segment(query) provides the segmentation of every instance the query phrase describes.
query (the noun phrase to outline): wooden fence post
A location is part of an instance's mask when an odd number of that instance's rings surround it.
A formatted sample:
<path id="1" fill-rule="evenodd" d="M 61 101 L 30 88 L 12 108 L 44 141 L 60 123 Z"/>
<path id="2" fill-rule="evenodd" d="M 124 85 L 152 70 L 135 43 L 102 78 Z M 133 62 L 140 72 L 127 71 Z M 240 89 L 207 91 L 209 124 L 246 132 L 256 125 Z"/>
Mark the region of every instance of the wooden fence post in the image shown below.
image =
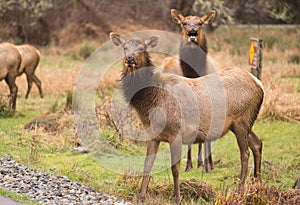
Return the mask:
<path id="1" fill-rule="evenodd" d="M 250 38 L 250 42 L 249 57 L 249 64 L 251 67 L 251 73 L 259 79 L 261 80 L 262 66 L 262 60 L 263 44 L 263 40 L 261 39 L 254 38 Z"/>

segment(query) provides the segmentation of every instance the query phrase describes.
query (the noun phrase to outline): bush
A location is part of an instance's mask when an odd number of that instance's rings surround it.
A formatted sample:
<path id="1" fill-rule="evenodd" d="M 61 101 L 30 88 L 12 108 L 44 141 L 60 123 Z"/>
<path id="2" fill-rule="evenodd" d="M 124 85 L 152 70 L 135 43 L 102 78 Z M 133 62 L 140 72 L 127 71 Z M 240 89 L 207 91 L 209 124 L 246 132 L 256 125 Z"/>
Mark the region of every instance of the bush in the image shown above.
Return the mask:
<path id="1" fill-rule="evenodd" d="M 13 114 L 13 112 L 9 106 L 6 99 L 5 98 L 7 97 L 0 95 L 0 118 L 11 117 Z"/>
<path id="2" fill-rule="evenodd" d="M 265 43 L 265 46 L 270 49 L 272 49 L 276 41 L 276 38 L 273 36 L 267 36 L 263 39 Z"/>
<path id="3" fill-rule="evenodd" d="M 289 59 L 289 63 L 300 64 L 300 55 L 296 54 L 292 55 Z"/>
<path id="4" fill-rule="evenodd" d="M 95 48 L 92 46 L 86 43 L 80 48 L 79 52 L 79 56 L 84 59 L 86 59 L 94 52 Z"/>

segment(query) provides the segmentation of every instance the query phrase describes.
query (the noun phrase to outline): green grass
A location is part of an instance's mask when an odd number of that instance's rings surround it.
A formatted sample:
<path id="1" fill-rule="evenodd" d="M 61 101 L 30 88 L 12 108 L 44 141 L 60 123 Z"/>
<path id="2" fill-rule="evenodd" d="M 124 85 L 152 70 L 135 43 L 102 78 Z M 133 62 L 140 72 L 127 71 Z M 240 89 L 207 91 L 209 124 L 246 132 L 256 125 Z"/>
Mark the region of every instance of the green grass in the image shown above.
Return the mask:
<path id="1" fill-rule="evenodd" d="M 21 204 L 30 205 L 37 205 L 40 204 L 34 201 L 30 200 L 24 196 L 21 196 L 12 192 L 7 191 L 2 189 L 0 189 L 0 196 L 4 196 L 9 197 L 16 201 L 20 202 Z"/>
<path id="2" fill-rule="evenodd" d="M 71 55 L 66 56 L 58 55 L 43 55 L 41 58 L 41 62 L 39 63 L 43 66 L 40 67 L 48 67 L 54 69 L 59 69 L 63 70 L 72 69 L 79 64 L 82 64 L 82 62 L 78 59 L 75 57 Z"/>
<path id="3" fill-rule="evenodd" d="M 37 95 L 27 101 L 19 99 L 18 104 L 19 112 L 25 115 L 14 118 L 0 118 L 0 142 L 0 156 L 12 154 L 16 160 L 39 170 L 49 172 L 50 167 L 58 166 L 54 173 L 67 176 L 73 180 L 80 181 L 87 185 L 99 191 L 130 199 L 136 195 L 126 189 L 126 183 L 120 180 L 121 174 L 107 169 L 96 161 L 90 154 L 75 154 L 70 151 L 70 148 L 56 147 L 59 145 L 46 145 L 41 142 L 37 145 L 33 144 L 32 136 L 35 132 L 23 130 L 23 125 L 27 123 L 31 119 L 48 111 L 57 100 L 61 102 L 59 106 L 63 106 L 64 96 L 58 96 L 56 100 L 47 95 L 38 109 L 34 101 L 39 100 Z M 260 121 L 255 124 L 254 129 L 263 141 L 263 159 L 262 166 L 263 182 L 278 187 L 290 188 L 300 173 L 300 159 L 298 134 L 300 133 L 300 126 L 297 124 L 278 121 Z M 184 173 L 186 159 L 182 160 L 180 179 L 190 179 L 194 178 L 205 182 L 212 185 L 216 192 L 221 191 L 223 186 L 231 186 L 238 181 L 240 167 L 239 152 L 235 137 L 231 134 L 228 134 L 214 143 L 213 159 L 215 163 L 215 168 L 212 173 L 207 174 L 203 174 L 201 169 L 194 169 L 188 173 Z M 170 169 L 168 168 L 153 174 L 153 178 L 150 183 L 159 184 L 172 184 L 172 177 Z M 130 148 L 130 151 L 123 147 L 121 151 L 125 153 L 132 153 L 132 149 L 136 149 L 136 153 L 145 153 L 145 146 L 138 145 Z M 196 158 L 197 148 L 195 144 L 193 147 L 193 160 L 194 168 L 196 165 Z M 168 152 L 168 144 L 162 143 L 161 150 Z M 249 175 L 253 174 L 252 165 L 252 155 L 249 163 L 250 169 Z M 36 158 L 31 155 L 33 148 L 38 154 Z M 168 167 L 170 161 L 165 161 L 164 166 Z M 165 199 L 158 199 L 168 203 L 170 202 Z M 143 170 L 143 166 L 141 163 L 139 171 Z M 4 192 L 3 195 L 10 196 Z M 74 136 L 65 136 L 71 138 Z M 30 203 L 24 202 L 25 205 Z"/>

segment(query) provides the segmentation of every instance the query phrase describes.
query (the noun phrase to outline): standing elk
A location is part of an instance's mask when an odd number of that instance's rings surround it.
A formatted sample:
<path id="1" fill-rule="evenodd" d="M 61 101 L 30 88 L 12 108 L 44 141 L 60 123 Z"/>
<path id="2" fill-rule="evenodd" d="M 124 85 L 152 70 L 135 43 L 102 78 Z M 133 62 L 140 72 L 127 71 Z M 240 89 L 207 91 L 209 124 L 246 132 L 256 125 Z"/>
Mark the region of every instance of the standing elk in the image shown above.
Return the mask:
<path id="1" fill-rule="evenodd" d="M 13 44 L 9 43 L 0 43 L 0 80 L 6 79 L 5 80 L 6 82 L 9 87 L 10 91 L 10 96 L 9 105 L 14 112 L 16 109 L 16 103 L 18 88 L 15 82 L 18 75 L 18 70 L 21 63 L 21 56 L 19 52 Z"/>
<path id="2" fill-rule="evenodd" d="M 150 39 L 145 41 L 138 39 L 133 39 L 127 40 L 123 37 L 115 33 L 110 33 L 110 38 L 115 45 L 123 48 L 124 52 L 122 71 L 122 77 L 120 82 L 121 90 L 125 99 L 137 112 L 144 127 L 149 133 L 151 139 L 147 141 L 147 152 L 144 167 L 142 183 L 138 199 L 144 201 L 150 173 L 157 153 L 160 142 L 166 142 L 170 145 L 172 173 L 174 182 L 174 188 L 175 202 L 180 203 L 179 174 L 182 148 L 182 144 L 189 144 L 203 142 L 208 138 L 211 140 L 222 137 L 230 130 L 235 134 L 238 144 L 240 152 L 241 163 L 240 182 L 241 186 L 245 181 L 248 167 L 249 151 L 249 146 L 254 156 L 254 176 L 260 179 L 261 168 L 262 142 L 251 129 L 256 119 L 262 103 L 264 94 L 263 88 L 261 82 L 248 72 L 238 68 L 232 68 L 222 69 L 221 71 L 198 78 L 192 79 L 168 73 L 164 73 L 154 68 L 149 54 L 147 49 L 155 47 L 160 39 L 154 35 Z M 224 122 L 221 130 L 216 129 L 211 125 L 217 125 L 221 119 L 215 118 L 214 114 L 219 112 L 224 113 Z M 219 107 L 212 106 L 214 103 L 218 105 L 220 101 L 220 96 L 213 96 L 224 93 L 224 105 Z M 174 95 L 167 91 L 175 87 L 177 88 L 177 92 L 180 93 L 179 98 L 175 99 Z M 207 87 L 208 84 L 213 84 L 213 89 L 221 92 L 212 94 Z M 189 104 L 191 98 L 196 98 L 196 104 Z M 179 102 L 183 102 L 188 107 L 183 107 Z M 187 109 L 190 111 L 182 113 L 182 109 Z M 211 129 L 215 131 L 209 135 Z M 198 111 L 199 115 L 194 116 Z M 160 86 L 155 86 L 158 82 Z"/>
<path id="3" fill-rule="evenodd" d="M 35 71 L 39 63 L 40 59 L 40 53 L 37 49 L 30 45 L 18 45 L 20 46 L 16 46 L 21 55 L 22 60 L 20 66 L 18 75 L 25 73 L 27 80 L 28 86 L 27 91 L 25 97 L 27 99 L 29 95 L 30 91 L 32 87 L 32 82 L 34 82 L 38 88 L 39 92 L 41 98 L 43 98 L 43 93 L 42 89 L 41 82 L 35 74 Z"/>
<path id="4" fill-rule="evenodd" d="M 207 57 L 207 41 L 204 33 L 202 27 L 206 25 L 211 23 L 214 19 L 216 14 L 215 10 L 210 11 L 201 17 L 195 16 L 189 16 L 185 17 L 178 11 L 172 8 L 171 15 L 173 20 L 176 24 L 180 24 L 182 29 L 182 41 L 180 47 L 179 53 L 179 57 L 168 57 L 163 60 L 161 67 L 165 69 L 165 71 L 173 73 L 184 76 L 190 78 L 194 78 L 203 76 L 215 72 L 214 68 L 211 63 L 211 59 Z M 211 151 L 211 142 L 207 141 L 208 142 L 204 142 L 204 163 L 203 172 L 210 172 L 213 168 L 213 163 Z M 188 154 L 186 167 L 185 171 L 187 172 L 191 170 L 193 166 L 192 163 L 191 145 L 188 148 Z M 202 141 L 198 145 L 198 155 L 197 166 L 198 168 L 203 165 L 202 154 Z"/>

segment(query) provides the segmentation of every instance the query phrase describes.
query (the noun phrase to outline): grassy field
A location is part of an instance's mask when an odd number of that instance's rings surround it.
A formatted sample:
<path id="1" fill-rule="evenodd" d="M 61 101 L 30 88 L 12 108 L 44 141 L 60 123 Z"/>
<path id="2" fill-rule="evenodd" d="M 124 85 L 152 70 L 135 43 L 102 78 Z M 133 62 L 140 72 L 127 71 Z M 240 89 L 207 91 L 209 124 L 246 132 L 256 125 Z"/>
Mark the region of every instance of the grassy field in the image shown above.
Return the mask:
<path id="1" fill-rule="evenodd" d="M 12 155 L 19 162 L 24 163 L 35 169 L 67 176 L 74 180 L 78 180 L 99 191 L 114 195 L 135 202 L 141 177 L 128 176 L 120 174 L 104 168 L 90 154 L 76 154 L 71 151 L 78 141 L 75 135 L 71 112 L 65 109 L 67 94 L 73 87 L 84 61 L 77 56 L 82 47 L 88 46 L 86 41 L 83 46 L 73 53 L 66 55 L 61 55 L 53 48 L 42 48 L 43 57 L 36 74 L 42 80 L 45 96 L 44 100 L 39 98 L 35 85 L 28 100 L 23 99 L 27 86 L 24 76 L 18 79 L 19 95 L 17 102 L 17 114 L 13 117 L 0 117 L 0 156 Z M 262 179 L 264 184 L 269 187 L 274 187 L 279 190 L 288 190 L 300 175 L 300 155 L 299 151 L 300 115 L 299 101 L 300 97 L 300 81 L 299 54 L 300 46 L 298 38 L 300 34 L 299 28 L 262 28 L 252 29 L 236 28 L 232 29 L 220 28 L 214 33 L 208 35 L 209 53 L 214 59 L 218 67 L 233 66 L 248 68 L 248 37 L 252 36 L 264 38 L 265 43 L 262 81 L 265 87 L 266 95 L 258 121 L 254 124 L 254 130 L 263 141 Z M 224 204 L 229 195 L 236 187 L 240 170 L 239 150 L 234 136 L 230 133 L 214 143 L 213 159 L 216 167 L 210 174 L 204 174 L 201 170 L 195 168 L 189 173 L 184 172 L 186 160 L 182 160 L 180 179 L 188 181 L 195 179 L 200 180 L 211 186 L 216 198 L 207 202 L 196 197 L 191 197 L 183 200 L 183 204 Z M 154 174 L 149 185 L 149 204 L 172 204 L 172 177 L 170 168 Z M 145 153 L 145 146 L 141 143 L 137 143 L 117 134 L 112 126 L 106 122 L 101 124 L 104 136 L 110 140 L 112 145 L 124 153 L 137 154 Z M 37 127 L 32 130 L 25 130 L 23 126 L 36 117 L 53 120 L 58 124 L 58 128 L 50 131 Z M 106 86 L 98 103 L 99 108 L 108 109 L 100 102 L 109 102 L 112 89 L 119 77 L 119 72 L 108 76 L 111 84 L 106 81 Z M 15 197 L 26 205 L 34 202 L 27 201 L 6 191 L 0 190 L 0 195 L 6 195 Z M 8 90 L 4 82 L 0 82 L 0 91 L 2 95 L 7 94 Z M 252 155 L 249 165 L 249 176 L 253 176 Z M 196 165 L 196 146 L 193 150 L 194 168 Z M 53 172 L 49 168 L 58 166 Z M 161 148 L 167 148 L 164 144 Z M 157 60 L 156 64 L 161 63 Z"/>

